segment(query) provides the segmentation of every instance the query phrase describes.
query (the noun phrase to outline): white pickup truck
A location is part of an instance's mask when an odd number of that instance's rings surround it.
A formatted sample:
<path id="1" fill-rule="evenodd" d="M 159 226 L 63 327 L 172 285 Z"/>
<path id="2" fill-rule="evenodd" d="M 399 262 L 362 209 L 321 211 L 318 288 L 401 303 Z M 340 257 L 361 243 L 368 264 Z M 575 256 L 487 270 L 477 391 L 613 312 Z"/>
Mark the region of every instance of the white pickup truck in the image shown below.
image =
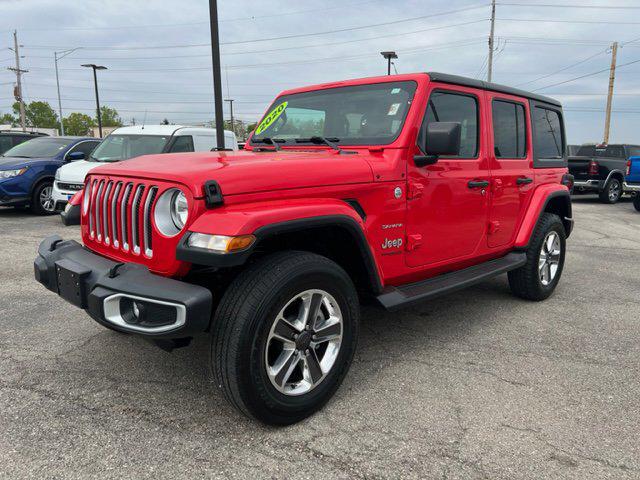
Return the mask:
<path id="1" fill-rule="evenodd" d="M 173 125 L 147 125 L 143 126 L 129 126 L 116 129 L 99 144 L 88 158 L 72 162 L 58 169 L 56 173 L 52 197 L 57 211 L 63 211 L 68 201 L 75 193 L 83 188 L 86 175 L 93 169 L 107 162 L 113 162 L 125 160 L 146 154 L 209 151 L 217 147 L 216 130 L 211 128 Z M 238 150 L 238 144 L 234 133 L 225 129 L 225 148 Z"/>

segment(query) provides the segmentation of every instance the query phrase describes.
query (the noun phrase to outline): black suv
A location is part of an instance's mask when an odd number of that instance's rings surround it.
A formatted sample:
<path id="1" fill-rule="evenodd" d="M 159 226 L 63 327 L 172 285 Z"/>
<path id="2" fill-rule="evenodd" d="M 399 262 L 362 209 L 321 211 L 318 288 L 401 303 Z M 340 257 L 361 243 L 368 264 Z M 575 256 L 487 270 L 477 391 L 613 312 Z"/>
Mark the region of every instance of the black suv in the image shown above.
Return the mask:
<path id="1" fill-rule="evenodd" d="M 47 136 L 47 134 L 36 132 L 28 132 L 18 131 L 7 130 L 3 131 L 0 131 L 0 155 L 4 154 L 9 149 L 28 140 L 44 136 Z"/>

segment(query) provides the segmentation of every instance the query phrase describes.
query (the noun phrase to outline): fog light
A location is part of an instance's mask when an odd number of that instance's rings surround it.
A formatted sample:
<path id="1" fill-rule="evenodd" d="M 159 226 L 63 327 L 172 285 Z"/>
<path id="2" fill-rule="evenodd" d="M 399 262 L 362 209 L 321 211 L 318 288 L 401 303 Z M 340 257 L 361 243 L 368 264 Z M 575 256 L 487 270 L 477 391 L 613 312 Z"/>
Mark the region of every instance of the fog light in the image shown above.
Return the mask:
<path id="1" fill-rule="evenodd" d="M 255 241 L 256 237 L 252 235 L 232 236 L 204 234 L 193 232 L 190 235 L 186 244 L 190 247 L 200 248 L 210 250 L 216 253 L 225 254 L 245 250 L 251 246 Z"/>
<path id="2" fill-rule="evenodd" d="M 158 333 L 171 330 L 186 325 L 186 309 L 184 305 L 155 299 L 134 296 L 127 294 L 116 293 L 104 299 L 103 310 L 105 320 L 127 330 L 149 333 Z"/>
<path id="3" fill-rule="evenodd" d="M 120 298 L 120 310 L 122 318 L 127 324 L 134 324 L 132 325 L 143 323 L 146 319 L 146 307 L 144 302 L 125 297 Z"/>

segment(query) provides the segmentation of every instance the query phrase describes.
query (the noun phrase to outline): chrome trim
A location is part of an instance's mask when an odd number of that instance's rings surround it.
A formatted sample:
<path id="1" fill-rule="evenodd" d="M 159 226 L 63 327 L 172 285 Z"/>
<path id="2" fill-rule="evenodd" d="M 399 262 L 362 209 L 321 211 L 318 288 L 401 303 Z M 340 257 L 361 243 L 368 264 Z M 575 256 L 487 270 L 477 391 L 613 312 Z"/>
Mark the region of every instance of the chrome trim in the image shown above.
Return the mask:
<path id="1" fill-rule="evenodd" d="M 122 182 L 118 181 L 115 185 L 114 191 L 110 206 L 113 243 L 114 248 L 118 248 L 119 246 L 118 226 L 117 219 L 117 204 L 122 187 Z"/>
<path id="2" fill-rule="evenodd" d="M 180 304 L 169 302 L 127 294 L 118 293 L 105 298 L 103 304 L 104 316 L 107 321 L 124 329 L 132 331 L 148 333 L 159 333 L 175 329 L 181 327 L 186 324 L 186 307 Z M 126 298 L 167 306 L 171 306 L 176 308 L 176 320 L 173 324 L 156 327 L 142 327 L 126 323 L 120 313 L 120 298 Z"/>
<path id="3" fill-rule="evenodd" d="M 636 183 L 630 184 L 626 182 L 623 182 L 623 187 L 625 191 L 638 192 L 640 192 L 640 183 Z"/>
<path id="4" fill-rule="evenodd" d="M 133 183 L 127 183 L 125 188 L 120 206 L 121 212 L 121 240 L 124 252 L 129 251 L 128 236 L 127 205 L 133 187 Z"/>
<path id="5" fill-rule="evenodd" d="M 134 254 L 140 254 L 139 215 L 139 211 L 141 198 L 145 190 L 145 185 L 139 184 L 136 188 L 136 192 L 132 203 L 131 214 L 131 222 L 132 244 Z"/>
<path id="6" fill-rule="evenodd" d="M 109 181 L 106 185 L 105 192 L 102 201 L 102 231 L 104 235 L 104 243 L 108 246 L 110 243 L 108 215 L 108 206 L 109 196 L 111 192 L 113 186 L 113 182 Z"/>
<path id="7" fill-rule="evenodd" d="M 98 188 L 95 199 L 95 205 L 93 206 L 95 211 L 95 217 L 96 237 L 98 241 L 102 241 L 102 232 L 100 231 L 101 227 L 100 210 L 100 204 L 105 182 L 103 179 L 99 183 Z"/>
<path id="8" fill-rule="evenodd" d="M 159 187 L 153 186 L 149 188 L 145 201 L 144 205 L 143 224 L 143 236 L 145 251 L 145 255 L 148 257 L 152 257 L 153 251 L 150 245 L 152 246 L 151 233 L 152 235 L 151 220 L 151 208 L 155 199 L 156 194 Z"/>

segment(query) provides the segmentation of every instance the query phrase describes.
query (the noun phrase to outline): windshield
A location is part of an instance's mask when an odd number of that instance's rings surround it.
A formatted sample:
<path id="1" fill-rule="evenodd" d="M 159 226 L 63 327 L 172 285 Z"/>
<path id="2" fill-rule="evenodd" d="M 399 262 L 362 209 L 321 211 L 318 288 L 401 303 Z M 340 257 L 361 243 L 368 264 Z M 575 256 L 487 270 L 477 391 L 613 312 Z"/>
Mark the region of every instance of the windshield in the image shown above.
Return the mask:
<path id="1" fill-rule="evenodd" d="M 379 145 L 392 143 L 400 134 L 417 85 L 414 81 L 405 81 L 363 85 L 328 89 L 281 96 L 272 105 L 257 127 L 251 139 L 251 145 L 261 145 L 274 138 L 281 145 L 304 143 L 315 143 L 312 138 L 322 137 L 343 145 Z"/>
<path id="2" fill-rule="evenodd" d="M 66 148 L 73 140 L 62 138 L 36 138 L 20 144 L 6 151 L 2 156 L 9 157 L 35 158 L 48 157 L 53 157 Z"/>
<path id="3" fill-rule="evenodd" d="M 161 153 L 170 137 L 171 136 L 145 135 L 123 135 L 111 134 L 105 138 L 102 142 L 92 153 L 90 159 L 91 161 L 106 162 L 113 162 L 128 159 L 142 155 Z"/>

